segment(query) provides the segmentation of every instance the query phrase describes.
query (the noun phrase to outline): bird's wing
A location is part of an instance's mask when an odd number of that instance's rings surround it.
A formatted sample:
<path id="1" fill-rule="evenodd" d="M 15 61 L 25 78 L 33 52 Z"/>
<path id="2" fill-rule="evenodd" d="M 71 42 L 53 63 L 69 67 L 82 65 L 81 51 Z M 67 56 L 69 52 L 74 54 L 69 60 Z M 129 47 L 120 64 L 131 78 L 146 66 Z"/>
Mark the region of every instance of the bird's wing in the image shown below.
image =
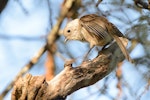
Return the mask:
<path id="1" fill-rule="evenodd" d="M 80 22 L 83 27 L 90 33 L 95 35 L 99 38 L 102 39 L 106 39 L 108 35 L 108 34 L 107 30 L 103 27 L 102 28 L 101 23 L 97 23 L 99 16 L 94 14 L 89 14 L 91 15 L 87 15 L 80 18 Z"/>
<path id="2" fill-rule="evenodd" d="M 120 37 L 125 37 L 119 30 L 115 25 L 110 22 L 109 23 L 110 28 L 111 26 L 110 31 L 110 32 L 114 34 L 115 35 L 119 36 Z"/>

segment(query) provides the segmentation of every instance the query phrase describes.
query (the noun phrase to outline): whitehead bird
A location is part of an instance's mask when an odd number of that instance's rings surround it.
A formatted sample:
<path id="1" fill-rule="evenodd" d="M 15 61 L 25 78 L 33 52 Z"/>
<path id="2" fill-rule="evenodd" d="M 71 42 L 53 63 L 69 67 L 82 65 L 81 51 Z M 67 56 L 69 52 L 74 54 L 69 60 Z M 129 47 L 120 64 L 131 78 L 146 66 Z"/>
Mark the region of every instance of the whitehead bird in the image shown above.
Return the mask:
<path id="1" fill-rule="evenodd" d="M 89 42 L 90 46 L 90 48 L 93 48 L 95 46 L 105 46 L 112 42 L 114 40 L 116 41 L 122 52 L 128 61 L 133 62 L 128 53 L 125 47 L 120 38 L 124 38 L 126 39 L 124 35 L 119 31 L 120 30 L 105 18 L 106 17 L 95 15 L 97 14 L 88 14 L 90 15 L 86 15 L 78 19 L 75 19 L 68 23 L 64 29 L 64 31 L 63 33 L 66 39 L 65 40 L 65 41 L 72 40 L 77 40 L 85 42 Z"/>

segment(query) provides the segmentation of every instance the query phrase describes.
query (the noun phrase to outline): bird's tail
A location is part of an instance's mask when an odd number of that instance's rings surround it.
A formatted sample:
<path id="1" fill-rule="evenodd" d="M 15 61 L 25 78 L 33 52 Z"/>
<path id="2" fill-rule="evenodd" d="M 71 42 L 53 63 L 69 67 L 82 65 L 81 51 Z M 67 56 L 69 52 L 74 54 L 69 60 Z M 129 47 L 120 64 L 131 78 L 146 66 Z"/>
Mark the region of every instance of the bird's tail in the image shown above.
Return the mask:
<path id="1" fill-rule="evenodd" d="M 127 39 L 123 37 L 119 37 L 115 35 L 113 35 L 113 37 L 116 41 L 121 50 L 125 57 L 129 62 L 133 63 L 133 61 L 130 56 L 128 52 L 129 51 L 127 51 L 125 46 L 127 46 L 128 40 Z"/>

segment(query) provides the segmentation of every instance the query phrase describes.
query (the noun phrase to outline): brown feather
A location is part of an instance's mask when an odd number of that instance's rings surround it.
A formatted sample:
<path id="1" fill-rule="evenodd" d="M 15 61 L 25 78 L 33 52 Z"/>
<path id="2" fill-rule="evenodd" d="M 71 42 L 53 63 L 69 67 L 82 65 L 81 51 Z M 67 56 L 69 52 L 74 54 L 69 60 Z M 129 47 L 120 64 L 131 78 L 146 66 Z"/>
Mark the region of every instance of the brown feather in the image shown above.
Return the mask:
<path id="1" fill-rule="evenodd" d="M 95 45 L 105 45 L 109 43 L 114 39 L 116 41 L 122 52 L 128 61 L 133 62 L 128 53 L 124 45 L 120 39 L 118 38 L 121 37 L 125 38 L 125 37 L 119 30 L 119 29 L 110 22 L 104 17 L 93 14 L 89 14 L 91 15 L 86 15 L 80 18 L 80 20 L 81 26 L 87 30 L 86 34 L 90 34 L 92 36 L 93 34 L 96 38 L 97 37 L 98 40 L 95 41 L 99 42 L 97 44 L 96 42 Z M 96 39 L 94 38 L 92 39 L 87 39 L 87 40 L 90 44 L 90 40 L 92 43 L 92 40 L 94 40 Z M 88 38 L 87 36 L 85 39 Z M 93 44 L 92 44 L 93 46 L 94 42 Z M 101 42 L 102 41 L 104 42 Z"/>

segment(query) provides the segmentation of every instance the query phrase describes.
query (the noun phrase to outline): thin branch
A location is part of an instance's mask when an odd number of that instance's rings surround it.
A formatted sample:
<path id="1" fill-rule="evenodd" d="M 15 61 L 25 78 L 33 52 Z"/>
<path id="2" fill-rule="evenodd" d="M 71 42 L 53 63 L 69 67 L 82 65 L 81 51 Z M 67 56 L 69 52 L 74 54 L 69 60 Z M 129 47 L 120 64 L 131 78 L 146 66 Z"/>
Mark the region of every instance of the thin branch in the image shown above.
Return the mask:
<path id="1" fill-rule="evenodd" d="M 53 25 L 52 16 L 52 12 L 50 0 L 47 0 L 48 7 L 49 13 L 49 20 L 50 24 L 50 28 L 51 30 Z"/>
<path id="2" fill-rule="evenodd" d="M 98 0 L 96 4 L 96 7 L 98 7 L 98 5 L 104 0 Z"/>
<path id="3" fill-rule="evenodd" d="M 25 7 L 23 5 L 21 1 L 22 0 L 16 0 L 17 4 L 18 3 L 22 10 L 25 14 L 29 14 L 29 13 Z"/>
<path id="4" fill-rule="evenodd" d="M 146 85 L 144 90 L 142 92 L 137 98 L 137 100 L 141 100 L 141 98 L 149 89 L 150 85 L 150 81 L 149 79 L 147 84 L 148 85 Z"/>

